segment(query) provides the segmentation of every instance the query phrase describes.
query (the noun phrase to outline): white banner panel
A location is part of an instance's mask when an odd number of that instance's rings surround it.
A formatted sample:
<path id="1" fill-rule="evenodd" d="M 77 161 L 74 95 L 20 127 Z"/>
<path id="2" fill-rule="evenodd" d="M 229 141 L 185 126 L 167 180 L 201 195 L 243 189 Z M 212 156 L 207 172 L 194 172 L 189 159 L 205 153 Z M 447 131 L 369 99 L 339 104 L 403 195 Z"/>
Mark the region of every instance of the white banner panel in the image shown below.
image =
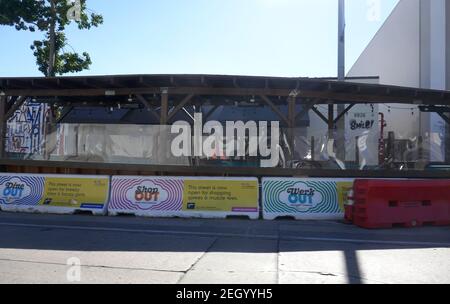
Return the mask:
<path id="1" fill-rule="evenodd" d="M 127 176 L 112 176 L 111 199 L 107 212 L 112 215 L 125 214 L 133 214 L 138 216 L 157 217 L 186 217 L 209 218 L 225 218 L 229 216 L 247 216 L 251 219 L 259 218 L 258 197 L 258 180 L 254 178 L 225 178 L 203 177 L 159 177 Z"/>
<path id="2" fill-rule="evenodd" d="M 344 204 L 347 200 L 347 195 L 353 186 L 354 179 L 324 179 L 302 178 L 262 178 L 262 207 L 264 219 L 272 220 L 278 217 L 291 217 L 301 220 L 335 220 L 344 218 Z"/>
<path id="3" fill-rule="evenodd" d="M 89 211 L 96 215 L 105 215 L 107 204 L 109 197 L 109 176 L 103 176 L 63 175 L 50 175 L 16 174 L 0 173 L 0 207 L 1 211 L 22 212 L 43 213 L 72 214 L 78 211 Z"/>

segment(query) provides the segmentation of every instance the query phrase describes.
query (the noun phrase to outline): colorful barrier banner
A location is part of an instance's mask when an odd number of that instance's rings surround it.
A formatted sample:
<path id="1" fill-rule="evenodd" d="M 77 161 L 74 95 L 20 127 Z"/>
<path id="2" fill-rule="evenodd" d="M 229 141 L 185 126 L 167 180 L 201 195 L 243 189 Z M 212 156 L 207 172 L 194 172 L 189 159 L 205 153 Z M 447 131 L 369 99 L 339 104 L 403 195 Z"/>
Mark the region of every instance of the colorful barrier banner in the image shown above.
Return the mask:
<path id="1" fill-rule="evenodd" d="M 91 211 L 93 214 L 102 215 L 106 214 L 106 207 L 109 197 L 109 177 L 105 176 L 80 176 L 58 175 L 34 175 L 12 174 L 0 173 L 0 209 L 4 211 L 40 212 L 45 213 L 71 214 L 77 211 Z"/>
<path id="2" fill-rule="evenodd" d="M 291 178 L 262 178 L 262 206 L 264 219 L 272 220 L 278 217 L 287 216 L 293 217 L 297 219 L 312 220 L 319 219 L 323 220 L 344 219 L 344 205 L 347 200 L 347 194 L 352 189 L 354 180 L 352 179 L 333 179 Z"/>
<path id="3" fill-rule="evenodd" d="M 192 217 L 215 218 L 224 218 L 231 215 L 248 216 L 252 219 L 257 219 L 259 214 L 258 201 L 258 180 L 254 178 L 221 178 L 159 177 L 116 176 L 112 176 L 111 198 L 108 209 L 110 215 L 125 214 L 132 214 L 140 216 L 157 217 Z"/>
<path id="4" fill-rule="evenodd" d="M 108 208 L 109 214 L 115 215 L 119 213 L 142 215 L 147 215 L 152 213 L 162 215 L 166 214 L 169 215 L 175 212 L 180 212 L 182 209 L 183 183 L 183 179 L 175 177 L 142 177 L 120 176 L 113 176 L 111 183 L 111 199 Z"/>

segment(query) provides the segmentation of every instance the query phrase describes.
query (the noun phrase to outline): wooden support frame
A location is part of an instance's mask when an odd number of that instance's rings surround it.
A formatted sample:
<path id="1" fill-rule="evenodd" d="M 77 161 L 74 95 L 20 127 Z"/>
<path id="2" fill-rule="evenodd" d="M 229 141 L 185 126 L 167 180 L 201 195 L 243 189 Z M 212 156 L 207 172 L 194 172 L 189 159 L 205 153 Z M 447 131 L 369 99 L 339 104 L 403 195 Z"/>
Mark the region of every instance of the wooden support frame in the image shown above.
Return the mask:
<path id="1" fill-rule="evenodd" d="M 222 105 L 218 104 L 216 105 L 214 105 L 212 109 L 208 111 L 204 117 L 203 118 L 204 121 L 207 121 L 212 114 Z"/>
<path id="2" fill-rule="evenodd" d="M 256 177 L 271 176 L 311 177 L 336 178 L 437 178 L 448 178 L 448 171 L 442 171 L 410 170 L 405 171 L 391 170 L 346 170 L 324 169 L 302 169 L 280 168 L 231 167 L 220 167 L 219 171 L 217 166 L 175 166 L 159 165 L 137 164 L 104 163 L 86 162 L 74 162 L 68 161 L 64 162 L 28 160 L 0 159 L 0 165 L 11 166 L 19 166 L 31 168 L 65 168 L 103 170 L 130 171 L 153 174 L 158 173 L 163 175 L 167 173 L 181 175 L 190 174 L 209 174 L 222 176 L 225 175 L 246 176 L 250 175 Z"/>
<path id="3" fill-rule="evenodd" d="M 315 106 L 312 106 L 311 109 L 315 114 L 327 124 L 328 124 L 328 118 L 323 115 Z"/>
<path id="4" fill-rule="evenodd" d="M 441 112 L 437 112 L 437 113 L 446 123 L 450 125 L 450 117 Z"/>
<path id="5" fill-rule="evenodd" d="M 337 124 L 341 118 L 351 110 L 355 105 L 356 104 L 352 104 L 350 105 L 344 109 L 345 110 L 341 112 L 334 120 L 334 124 Z"/>
<path id="6" fill-rule="evenodd" d="M 419 107 L 420 111 L 424 112 L 433 113 L 437 113 L 449 126 L 450 124 L 450 117 L 446 115 L 446 113 L 450 113 L 450 107 L 448 106 L 435 106 L 431 105 L 433 106 L 421 106 Z"/>
<path id="7" fill-rule="evenodd" d="M 296 115 L 295 120 L 297 120 L 303 118 L 312 108 L 316 103 L 317 105 L 318 100 L 315 100 L 308 102 L 303 105 L 304 107 L 304 109 L 298 113 Z"/>
<path id="8" fill-rule="evenodd" d="M 18 98 L 10 107 L 7 111 L 6 115 L 6 120 L 8 120 L 23 104 L 26 101 L 27 97 L 25 96 L 19 96 Z"/>
<path id="9" fill-rule="evenodd" d="M 189 94 L 170 112 L 167 118 L 167 121 L 170 122 L 177 113 L 196 95 L 192 94 Z"/>
<path id="10" fill-rule="evenodd" d="M 0 157 L 4 158 L 5 152 L 5 139 L 7 120 L 6 115 L 5 110 L 6 112 L 6 102 L 7 98 L 5 94 L 2 92 L 0 92 Z"/>
<path id="11" fill-rule="evenodd" d="M 158 114 L 152 107 L 150 104 L 142 95 L 138 94 L 137 93 L 136 97 L 140 103 L 142 103 L 150 113 L 151 114 L 155 117 L 157 121 L 160 121 L 161 117 Z"/>
<path id="12" fill-rule="evenodd" d="M 278 108 L 268 97 L 264 95 L 260 95 L 260 97 L 265 103 L 269 105 L 274 112 L 289 126 L 290 125 L 290 121 L 289 120 Z"/>
<path id="13" fill-rule="evenodd" d="M 362 104 L 373 103 L 392 103 L 409 104 L 432 105 L 437 104 L 450 105 L 450 101 L 435 98 L 425 99 L 397 96 L 385 96 L 362 94 L 342 93 L 326 91 L 322 91 L 300 90 L 296 98 L 315 98 L 324 101 L 324 103 L 345 104 L 358 103 Z M 107 95 L 124 96 L 132 94 L 161 94 L 161 88 L 155 87 L 145 87 L 143 88 L 117 88 L 109 90 L 100 88 L 96 89 L 13 89 L 4 90 L 7 96 L 61 97 L 80 96 L 103 96 Z M 200 87 L 169 87 L 171 94 L 178 95 L 186 95 L 190 94 L 199 95 L 222 96 L 274 96 L 287 97 L 291 95 L 292 89 L 250 88 L 238 88 L 234 87 L 226 88 Z"/>
<path id="14" fill-rule="evenodd" d="M 288 99 L 288 118 L 289 122 L 288 129 L 289 127 L 288 134 L 288 140 L 290 148 L 289 151 L 290 149 L 292 156 L 291 154 L 292 159 L 294 155 L 295 141 L 295 135 L 296 115 L 296 108 L 297 98 L 294 96 L 290 96 Z"/>
<path id="15" fill-rule="evenodd" d="M 335 124 L 334 123 L 334 106 L 333 104 L 329 104 L 328 107 L 328 138 L 329 140 L 333 138 L 333 133 Z"/>
<path id="16" fill-rule="evenodd" d="M 167 88 L 161 88 L 161 105 L 160 124 L 162 125 L 166 125 L 168 122 L 168 110 L 169 106 L 168 103 L 169 95 L 168 97 L 169 89 Z"/>
<path id="17" fill-rule="evenodd" d="M 65 108 L 64 106 L 63 112 L 62 112 L 60 117 L 56 120 L 56 123 L 60 123 L 74 108 L 74 106 L 66 106 Z"/>

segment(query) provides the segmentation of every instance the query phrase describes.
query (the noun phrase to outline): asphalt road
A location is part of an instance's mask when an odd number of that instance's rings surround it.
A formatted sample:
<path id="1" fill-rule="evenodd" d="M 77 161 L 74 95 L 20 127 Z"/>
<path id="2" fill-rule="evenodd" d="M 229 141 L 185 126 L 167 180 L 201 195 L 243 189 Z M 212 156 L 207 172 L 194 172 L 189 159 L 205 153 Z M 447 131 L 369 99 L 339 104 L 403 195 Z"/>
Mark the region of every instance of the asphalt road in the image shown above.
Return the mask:
<path id="1" fill-rule="evenodd" d="M 292 221 L 273 221 L 173 219 L 154 219 L 126 217 L 61 216 L 49 215 L 0 213 L 0 283 L 215 283 L 450 283 L 450 227 L 431 227 L 411 229 L 366 230 L 336 222 Z"/>

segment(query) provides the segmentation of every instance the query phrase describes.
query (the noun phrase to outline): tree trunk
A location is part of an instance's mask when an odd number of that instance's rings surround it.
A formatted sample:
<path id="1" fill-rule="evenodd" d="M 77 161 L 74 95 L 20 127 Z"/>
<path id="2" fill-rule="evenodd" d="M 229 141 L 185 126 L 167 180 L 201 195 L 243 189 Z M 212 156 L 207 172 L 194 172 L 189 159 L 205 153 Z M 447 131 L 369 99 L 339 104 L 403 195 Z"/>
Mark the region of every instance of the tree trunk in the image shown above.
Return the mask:
<path id="1" fill-rule="evenodd" d="M 54 77 L 55 75 L 54 69 L 55 61 L 56 56 L 55 51 L 56 35 L 55 31 L 56 23 L 56 9 L 55 5 L 54 0 L 50 0 L 51 6 L 51 19 L 49 33 L 49 59 L 47 77 Z"/>

